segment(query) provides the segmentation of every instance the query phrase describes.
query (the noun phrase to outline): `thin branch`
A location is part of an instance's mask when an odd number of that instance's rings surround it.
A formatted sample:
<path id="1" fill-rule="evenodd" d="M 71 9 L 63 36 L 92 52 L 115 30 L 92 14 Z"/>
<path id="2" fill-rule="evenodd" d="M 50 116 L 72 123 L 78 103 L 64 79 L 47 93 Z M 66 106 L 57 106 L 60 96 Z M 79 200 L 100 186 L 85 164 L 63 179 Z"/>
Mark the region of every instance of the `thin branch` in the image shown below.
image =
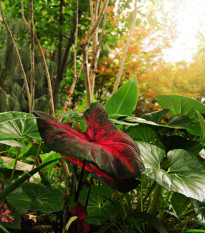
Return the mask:
<path id="1" fill-rule="evenodd" d="M 35 78 L 34 61 L 34 27 L 33 10 L 33 0 L 29 0 L 29 9 L 30 27 L 30 67 L 30 90 L 32 106 L 32 111 L 34 108 L 35 90 Z"/>
<path id="2" fill-rule="evenodd" d="M 24 81 L 24 82 L 26 89 L 28 101 L 29 109 L 30 114 L 32 111 L 31 95 L 30 92 L 28 83 L 26 75 L 22 62 L 20 55 L 18 50 L 13 36 L 11 31 L 8 26 L 3 14 L 2 4 L 1 0 L 0 1 L 0 10 L 3 22 L 10 37 L 13 44 L 14 49 L 17 55 L 18 60 L 23 77 Z"/>
<path id="3" fill-rule="evenodd" d="M 76 63 L 77 53 L 77 46 L 78 32 L 78 0 L 76 0 L 76 25 L 75 36 L 74 51 L 74 75 L 73 75 L 75 80 L 76 76 L 76 74 L 77 68 L 76 70 L 76 65 L 77 61 Z"/>
<path id="4" fill-rule="evenodd" d="M 80 68 L 78 74 L 76 74 L 77 70 L 76 66 L 77 60 L 76 62 L 77 52 L 77 47 L 78 31 L 78 20 L 79 22 L 78 17 L 78 0 L 76 0 L 76 27 L 75 34 L 74 51 L 74 68 L 73 81 L 69 92 L 70 92 L 71 95 L 70 96 L 68 95 L 64 104 L 62 111 L 62 113 L 66 111 L 65 110 L 69 104 L 70 104 L 73 92 L 76 85 L 76 83 L 82 71 L 83 65 L 83 63 L 82 63 Z M 59 119 L 61 122 L 63 118 L 62 114 Z"/>
<path id="5" fill-rule="evenodd" d="M 75 88 L 76 84 L 77 81 L 82 71 L 83 65 L 83 64 L 82 62 L 78 73 L 74 78 L 69 92 L 70 92 L 71 96 L 68 95 L 65 101 L 62 111 L 62 113 L 64 113 L 66 108 L 68 107 L 66 106 L 69 106 L 72 97 L 71 97 Z M 59 119 L 59 121 L 62 121 L 63 117 L 62 114 Z"/>
<path id="6" fill-rule="evenodd" d="M 92 102 L 91 90 L 89 77 L 88 62 L 88 45 L 86 44 L 84 44 L 82 48 L 83 58 L 83 65 L 85 80 L 85 84 L 87 99 L 87 108 L 89 108 Z"/>
<path id="7" fill-rule="evenodd" d="M 130 44 L 134 29 L 136 22 L 137 10 L 138 12 L 137 5 L 137 0 L 135 0 L 135 8 L 133 13 L 134 13 L 133 17 L 132 26 L 128 39 L 126 44 L 122 58 L 120 62 L 120 66 L 119 68 L 117 77 L 115 83 L 113 90 L 113 94 L 117 91 L 119 84 L 122 73 L 124 66 L 124 64 L 125 62 L 128 49 L 128 48 Z"/>
<path id="8" fill-rule="evenodd" d="M 55 116 L 54 106 L 53 99 L 53 94 L 51 80 L 49 71 L 44 54 L 39 40 L 35 32 L 36 31 L 33 31 L 34 35 L 34 37 L 38 46 L 40 54 L 42 59 L 46 74 L 47 79 L 48 89 L 50 99 L 50 103 L 51 115 L 54 116 Z M 27 28 L 30 30 L 29 24 L 27 22 L 25 18 L 24 11 L 24 7 L 23 0 L 21 0 L 21 12 L 23 21 Z"/>
<path id="9" fill-rule="evenodd" d="M 101 50 L 101 46 L 102 42 L 103 34 L 105 27 L 105 26 L 107 15 L 105 11 L 103 22 L 103 24 L 99 41 L 98 42 L 98 38 L 97 29 L 96 32 L 96 36 L 94 32 L 93 39 L 93 57 L 91 65 L 91 73 L 90 77 L 91 91 L 91 96 L 93 95 L 94 91 L 95 82 L 97 67 L 97 62 L 100 55 Z M 95 44 L 94 42 L 95 40 Z"/>
<path id="10" fill-rule="evenodd" d="M 80 42 L 81 46 L 82 46 L 88 43 L 91 38 L 93 34 L 97 28 L 106 10 L 109 0 L 105 0 L 105 1 L 102 8 L 101 9 L 97 19 L 96 20 L 93 26 L 92 25 L 86 36 L 84 40 Z"/>

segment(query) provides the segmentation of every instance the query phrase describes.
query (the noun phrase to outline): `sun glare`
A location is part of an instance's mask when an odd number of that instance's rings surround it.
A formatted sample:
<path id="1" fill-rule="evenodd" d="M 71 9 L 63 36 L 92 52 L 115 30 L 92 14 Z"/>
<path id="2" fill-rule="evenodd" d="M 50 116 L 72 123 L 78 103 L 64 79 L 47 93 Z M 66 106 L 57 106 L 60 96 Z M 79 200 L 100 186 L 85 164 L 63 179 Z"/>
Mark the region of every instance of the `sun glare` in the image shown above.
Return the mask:
<path id="1" fill-rule="evenodd" d="M 178 34 L 177 38 L 173 41 L 172 48 L 168 49 L 164 52 L 164 59 L 168 62 L 176 62 L 183 61 L 191 62 L 193 54 L 197 53 L 197 44 L 200 42 L 196 35 L 200 32 L 205 32 L 205 1 L 203 0 L 192 1 L 188 0 L 184 0 L 180 1 L 172 1 L 177 3 L 176 8 L 177 9 L 176 14 L 176 29 Z M 167 3 L 167 7 L 170 2 L 170 0 L 165 0 Z"/>

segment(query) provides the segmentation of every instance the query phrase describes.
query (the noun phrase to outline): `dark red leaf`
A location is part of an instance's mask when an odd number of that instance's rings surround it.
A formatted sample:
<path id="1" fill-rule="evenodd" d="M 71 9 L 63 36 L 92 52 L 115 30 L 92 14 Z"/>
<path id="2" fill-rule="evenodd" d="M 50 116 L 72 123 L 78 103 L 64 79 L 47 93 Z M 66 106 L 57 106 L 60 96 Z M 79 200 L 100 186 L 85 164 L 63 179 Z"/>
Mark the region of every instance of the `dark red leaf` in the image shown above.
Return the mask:
<path id="1" fill-rule="evenodd" d="M 81 160 L 85 160 L 93 165 L 93 169 L 95 170 L 95 168 L 111 177 L 118 179 L 133 179 L 140 176 L 144 169 L 144 166 L 140 157 L 138 147 L 134 140 L 124 133 L 118 130 L 112 122 L 108 118 L 108 116 L 103 106 L 98 103 L 93 103 L 90 108 L 85 111 L 84 115 L 87 125 L 87 131 L 84 133 L 74 130 L 70 125 L 61 123 L 52 117 L 42 112 L 33 112 L 37 117 L 39 131 L 46 145 L 51 149 L 70 157 L 75 157 Z"/>
<path id="2" fill-rule="evenodd" d="M 140 181 L 135 178 L 121 179 L 117 179 L 110 176 L 104 173 L 98 169 L 98 168 L 91 164 L 86 164 L 85 167 L 86 170 L 94 174 L 94 177 L 107 185 L 112 188 L 120 192 L 125 193 L 137 187 L 140 183 Z M 65 156 L 66 157 L 72 162 L 82 167 L 83 165 L 83 161 L 82 161 L 77 158 Z"/>
<path id="3" fill-rule="evenodd" d="M 70 212 L 72 216 L 76 216 L 78 217 L 78 221 L 81 221 L 85 219 L 87 215 L 87 213 L 85 207 L 79 202 L 75 202 L 77 203 L 73 203 L 75 204 L 71 207 Z"/>

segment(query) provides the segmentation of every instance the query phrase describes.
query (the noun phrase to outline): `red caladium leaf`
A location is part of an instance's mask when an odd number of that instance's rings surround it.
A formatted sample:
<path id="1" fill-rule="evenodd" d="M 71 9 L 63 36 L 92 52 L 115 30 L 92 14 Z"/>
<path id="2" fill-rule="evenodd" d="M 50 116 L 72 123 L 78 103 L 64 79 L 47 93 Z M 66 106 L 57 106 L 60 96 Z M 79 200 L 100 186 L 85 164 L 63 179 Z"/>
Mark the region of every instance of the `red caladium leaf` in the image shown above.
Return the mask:
<path id="1" fill-rule="evenodd" d="M 114 178 L 104 173 L 98 169 L 98 168 L 91 164 L 86 164 L 85 167 L 86 170 L 94 174 L 94 178 L 98 179 L 99 180 L 104 183 L 110 187 L 119 191 L 120 192 L 125 193 L 137 187 L 140 182 L 140 181 L 135 178 L 119 179 Z M 72 157 L 68 157 L 66 156 L 69 160 L 70 161 L 82 167 L 83 165 L 83 161 L 81 161 L 77 158 Z"/>
<path id="2" fill-rule="evenodd" d="M 132 138 L 123 132 L 117 129 L 115 125 L 108 119 L 108 116 L 103 106 L 98 103 L 94 103 L 83 113 L 87 124 L 87 130 L 85 133 L 74 130 L 68 123 L 63 124 L 47 114 L 40 112 L 33 112 L 38 117 L 37 120 L 39 131 L 46 145 L 51 149 L 64 155 L 72 160 L 74 156 L 73 162 L 82 165 L 79 161 L 85 159 L 88 163 L 86 169 L 95 172 L 98 176 L 102 176 L 107 181 L 112 178 L 119 180 L 129 179 L 133 180 L 141 175 L 144 169 L 144 166 L 140 157 L 139 148 Z M 108 178 L 105 178 L 106 174 Z M 108 183 L 113 181 L 110 180 Z"/>

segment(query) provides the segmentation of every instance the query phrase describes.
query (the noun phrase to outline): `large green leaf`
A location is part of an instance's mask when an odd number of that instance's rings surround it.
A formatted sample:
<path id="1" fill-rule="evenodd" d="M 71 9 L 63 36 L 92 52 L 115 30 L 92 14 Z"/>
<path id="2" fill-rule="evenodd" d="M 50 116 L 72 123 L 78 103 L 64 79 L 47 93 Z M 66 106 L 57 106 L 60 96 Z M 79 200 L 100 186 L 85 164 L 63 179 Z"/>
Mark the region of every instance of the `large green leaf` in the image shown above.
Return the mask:
<path id="1" fill-rule="evenodd" d="M 21 143 L 13 139 L 9 140 L 0 140 L 0 144 L 9 145 L 7 146 L 16 147 L 24 148 L 24 144 Z"/>
<path id="2" fill-rule="evenodd" d="M 137 102 L 138 96 L 138 85 L 136 77 L 134 77 L 131 79 L 125 84 L 118 89 L 110 98 L 105 106 L 105 108 L 108 114 L 120 114 L 129 115 L 135 110 Z"/>
<path id="3" fill-rule="evenodd" d="M 194 99 L 188 97 L 175 95 L 158 95 L 157 98 L 159 103 L 161 107 L 165 109 L 169 109 L 170 112 L 169 112 L 171 116 L 178 115 L 183 115 L 189 117 L 192 121 L 192 125 L 188 128 L 187 129 L 188 132 L 194 135 L 200 136 L 201 134 L 200 124 L 198 120 L 197 120 L 195 116 L 196 112 L 196 109 L 199 113 L 204 114 L 205 114 L 205 105 Z"/>
<path id="4" fill-rule="evenodd" d="M 155 143 L 157 139 L 157 134 L 156 132 L 153 128 L 148 125 L 136 125 L 138 126 L 131 127 L 130 126 L 126 132 L 129 135 L 136 141 L 142 141 L 146 142 L 151 143 L 151 142 L 155 144 Z"/>
<path id="5" fill-rule="evenodd" d="M 40 165 L 37 167 L 33 169 L 29 172 L 25 174 L 17 180 L 14 182 L 10 184 L 0 192 L 0 201 L 7 197 L 7 196 L 15 190 L 20 186 L 27 180 L 36 173 L 43 168 L 52 163 L 60 159 L 55 159 L 50 161 L 49 161 Z"/>
<path id="6" fill-rule="evenodd" d="M 41 139 L 38 130 L 35 117 L 31 114 L 22 112 L 3 112 L 5 113 L 0 113 L 0 140 L 20 139 L 24 137 L 28 137 L 36 139 Z"/>
<path id="7" fill-rule="evenodd" d="M 63 199 L 62 194 L 59 190 L 55 189 L 50 189 L 40 184 L 30 183 L 26 183 L 21 187 L 23 187 L 23 191 L 31 198 L 31 209 L 35 211 L 41 211 L 47 213 L 55 212 L 59 211 L 63 209 L 64 200 Z"/>
<path id="8" fill-rule="evenodd" d="M 176 95 L 158 95 L 157 98 L 158 102 L 163 109 L 169 109 L 171 115 L 184 115 L 189 117 L 193 117 L 195 114 L 195 110 L 198 110 L 200 113 L 205 114 L 205 105 L 194 99 L 188 97 Z"/>
<path id="9" fill-rule="evenodd" d="M 134 126 L 138 124 L 144 124 L 154 126 L 170 128 L 179 129 L 187 129 L 192 123 L 190 119 L 188 117 L 180 115 L 176 116 L 174 116 L 171 118 L 170 119 L 166 125 L 153 122 L 154 121 L 147 120 L 143 118 L 131 116 L 128 116 L 120 114 L 111 114 L 110 116 L 109 114 L 109 119 L 115 123 L 115 124 L 119 124 L 126 125 Z M 149 118 L 151 117 L 147 117 L 145 118 Z"/>
<path id="10" fill-rule="evenodd" d="M 200 201 L 205 200 L 205 178 L 205 167 L 203 163 L 187 151 L 182 149 L 177 149 L 169 151 L 166 157 L 165 151 L 158 147 L 144 142 L 137 142 L 140 149 L 142 158 L 145 166 L 145 174 L 149 177 L 153 179 L 158 183 L 165 188 L 170 191 L 178 192 L 188 197 L 194 198 Z M 167 161 L 165 167 L 164 165 L 165 161 Z"/>
<path id="11" fill-rule="evenodd" d="M 118 212 L 118 207 L 117 209 L 115 203 L 110 200 L 111 194 L 112 196 L 112 191 L 109 187 L 105 186 L 92 186 L 91 191 L 87 208 L 87 213 L 88 215 L 86 219 L 87 222 L 93 224 L 101 224 L 107 220 L 109 218 L 116 216 Z M 80 201 L 83 205 L 85 202 L 87 197 L 88 189 L 85 189 L 81 191 L 80 196 Z"/>
<path id="12" fill-rule="evenodd" d="M 27 212 L 29 209 L 31 204 L 31 200 L 22 189 L 22 187 L 17 188 L 15 191 L 11 193 L 6 197 L 6 201 L 17 210 L 19 214 L 23 214 Z"/>

